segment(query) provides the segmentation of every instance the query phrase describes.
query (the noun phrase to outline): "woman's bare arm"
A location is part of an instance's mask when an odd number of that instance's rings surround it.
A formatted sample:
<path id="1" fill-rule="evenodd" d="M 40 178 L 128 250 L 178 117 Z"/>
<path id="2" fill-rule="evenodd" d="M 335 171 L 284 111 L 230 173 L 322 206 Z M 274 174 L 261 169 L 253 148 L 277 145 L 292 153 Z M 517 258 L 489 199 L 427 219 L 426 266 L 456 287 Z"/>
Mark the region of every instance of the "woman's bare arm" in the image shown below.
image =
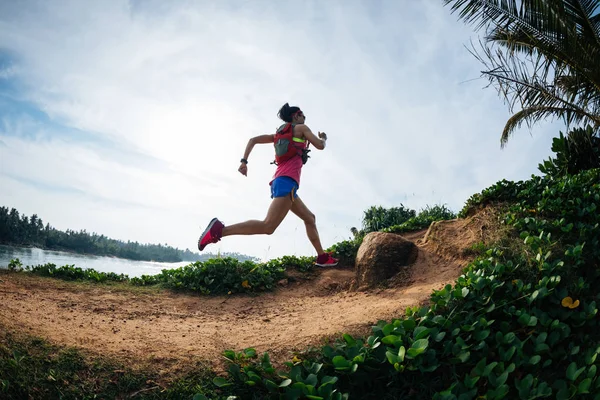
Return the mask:
<path id="1" fill-rule="evenodd" d="M 325 133 L 321 132 L 318 133 L 318 137 L 314 135 L 308 126 L 302 124 L 296 126 L 297 132 L 302 134 L 304 138 L 306 138 L 316 149 L 322 150 L 325 148 L 327 137 Z"/>
<path id="2" fill-rule="evenodd" d="M 266 144 L 274 142 L 274 134 L 267 134 L 253 137 L 249 140 L 244 153 L 243 160 L 246 160 L 246 162 L 242 161 L 240 166 L 237 170 L 245 176 L 247 176 L 247 161 L 250 154 L 255 144 Z"/>

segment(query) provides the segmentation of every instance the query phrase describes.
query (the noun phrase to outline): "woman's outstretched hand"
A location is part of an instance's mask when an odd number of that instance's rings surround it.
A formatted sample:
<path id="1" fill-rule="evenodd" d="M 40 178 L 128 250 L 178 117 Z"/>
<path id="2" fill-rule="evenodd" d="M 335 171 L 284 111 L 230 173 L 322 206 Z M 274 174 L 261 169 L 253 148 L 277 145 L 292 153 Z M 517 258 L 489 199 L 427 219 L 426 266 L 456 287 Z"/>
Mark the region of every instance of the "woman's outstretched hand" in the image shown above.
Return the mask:
<path id="1" fill-rule="evenodd" d="M 318 136 L 320 139 L 327 140 L 327 136 L 325 132 L 318 132 Z"/>
<path id="2" fill-rule="evenodd" d="M 247 176 L 247 172 L 248 168 L 247 169 L 247 164 L 242 162 L 238 170 L 242 175 Z"/>

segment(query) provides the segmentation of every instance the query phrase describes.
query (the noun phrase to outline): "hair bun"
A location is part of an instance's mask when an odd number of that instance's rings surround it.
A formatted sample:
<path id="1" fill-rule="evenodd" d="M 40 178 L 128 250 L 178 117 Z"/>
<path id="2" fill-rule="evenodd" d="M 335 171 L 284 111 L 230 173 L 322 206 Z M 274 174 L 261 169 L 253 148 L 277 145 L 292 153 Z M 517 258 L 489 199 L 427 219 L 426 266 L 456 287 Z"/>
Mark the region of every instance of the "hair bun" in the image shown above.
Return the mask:
<path id="1" fill-rule="evenodd" d="M 280 109 L 277 115 L 282 120 L 286 122 L 292 122 L 292 114 L 297 111 L 300 110 L 299 107 L 292 107 L 286 102 Z"/>

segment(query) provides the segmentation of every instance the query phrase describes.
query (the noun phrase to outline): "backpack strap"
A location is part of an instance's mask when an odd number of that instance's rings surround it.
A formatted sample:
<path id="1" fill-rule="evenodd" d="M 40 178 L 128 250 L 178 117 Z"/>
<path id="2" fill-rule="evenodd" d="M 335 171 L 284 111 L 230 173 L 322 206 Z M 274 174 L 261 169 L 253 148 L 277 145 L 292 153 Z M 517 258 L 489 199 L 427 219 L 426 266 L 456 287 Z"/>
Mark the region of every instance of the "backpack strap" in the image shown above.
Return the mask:
<path id="1" fill-rule="evenodd" d="M 292 139 L 294 142 L 301 143 L 305 143 L 306 141 L 306 139 L 296 138 L 298 137 L 293 136 L 295 125 L 296 127 L 296 124 L 292 124 Z"/>

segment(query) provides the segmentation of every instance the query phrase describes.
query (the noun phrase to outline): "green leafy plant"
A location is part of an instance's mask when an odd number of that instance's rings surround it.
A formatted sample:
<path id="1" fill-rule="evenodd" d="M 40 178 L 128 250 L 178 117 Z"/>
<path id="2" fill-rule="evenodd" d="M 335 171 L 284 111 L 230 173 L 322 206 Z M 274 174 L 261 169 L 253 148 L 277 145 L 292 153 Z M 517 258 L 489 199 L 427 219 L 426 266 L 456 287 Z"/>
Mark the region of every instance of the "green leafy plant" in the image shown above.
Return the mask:
<path id="1" fill-rule="evenodd" d="M 416 216 L 416 211 L 406 208 L 402 204 L 398 207 L 384 208 L 380 206 L 372 206 L 364 212 L 362 223 L 363 223 L 364 232 L 367 233 L 377 231 L 396 225 L 402 224 L 411 218 Z"/>
<path id="2" fill-rule="evenodd" d="M 431 207 L 427 206 L 423 209 L 415 216 L 410 218 L 402 224 L 392 226 L 381 230 L 384 232 L 397 233 L 408 232 L 423 229 L 429 227 L 433 221 L 448 220 L 456 218 L 456 214 L 449 209 L 444 205 L 435 205 Z"/>
<path id="3" fill-rule="evenodd" d="M 11 259 L 8 265 L 8 270 L 18 272 L 23 270 L 23 266 L 21 261 L 17 258 L 15 259 Z"/>
<path id="4" fill-rule="evenodd" d="M 285 256 L 265 263 L 257 263 L 250 261 L 241 262 L 235 258 L 230 257 L 209 259 L 203 262 L 196 262 L 180 268 L 162 270 L 160 274 L 129 278 L 127 275 L 121 274 L 100 272 L 93 269 L 84 269 L 71 265 L 57 266 L 52 263 L 41 265 L 25 267 L 25 271 L 39 275 L 67 280 L 84 280 L 98 283 L 115 282 L 122 282 L 138 286 L 146 286 L 159 285 L 165 288 L 197 292 L 204 294 L 230 294 L 248 292 L 258 292 L 272 290 L 279 280 L 286 278 L 286 269 L 296 269 L 302 272 L 310 272 L 314 267 L 314 257 L 305 257 Z M 15 260 L 14 265 L 19 265 Z"/>
<path id="5" fill-rule="evenodd" d="M 484 202 L 509 202 L 502 221 L 516 233 L 508 239 L 522 244 L 510 247 L 477 248 L 482 254 L 467 266 L 454 285 L 448 285 L 432 294 L 431 305 L 409 309 L 404 317 L 388 321 L 379 321 L 368 338 L 362 339 L 347 335 L 287 365 L 288 370 L 275 373 L 270 369 L 237 361 L 229 354 L 229 359 L 243 367 L 230 372 L 230 383 L 262 388 L 263 398 L 280 398 L 287 393 L 280 385 L 287 387 L 296 382 L 311 388 L 309 392 L 301 392 L 307 398 L 325 398 L 315 391 L 319 384 L 327 383 L 333 393 L 347 393 L 351 398 L 372 399 L 398 398 L 421 399 L 529 398 L 547 397 L 566 399 L 582 396 L 600 399 L 600 378 L 597 374 L 600 351 L 600 338 L 597 334 L 600 275 L 600 219 L 597 209 L 600 199 L 600 170 L 596 169 L 561 178 L 536 177 L 524 182 L 501 181 L 469 200 L 462 211 L 476 209 Z M 273 382 L 271 392 L 265 380 Z"/>
<path id="6" fill-rule="evenodd" d="M 229 350 L 224 352 L 224 356 L 228 361 L 229 365 L 228 372 L 230 379 L 216 377 L 212 382 L 219 388 L 237 387 L 236 394 L 244 398 L 252 396 L 256 398 L 280 398 L 292 400 L 304 399 L 323 400 L 348 400 L 348 394 L 340 393 L 335 387 L 338 377 L 324 374 L 322 370 L 323 364 L 296 359 L 285 364 L 288 368 L 287 372 L 276 371 L 271 362 L 266 352 L 259 360 L 255 349 L 249 348 L 239 353 Z"/>
<path id="7" fill-rule="evenodd" d="M 590 125 L 585 128 L 578 128 L 571 130 L 566 137 L 560 131 L 560 136 L 553 139 L 552 150 L 555 154 L 555 158 L 550 158 L 539 165 L 538 168 L 542 173 L 556 177 L 563 176 L 569 174 L 575 174 L 585 170 L 596 168 L 600 168 L 600 139 L 597 132 Z"/>
<path id="8" fill-rule="evenodd" d="M 174 379 L 167 387 L 156 383 L 161 380 L 156 371 L 137 368 L 133 370 L 103 355 L 92 355 L 81 352 L 77 349 L 57 346 L 42 339 L 13 333 L 9 327 L 0 325 L 0 399 L 112 399 L 123 398 L 160 399 L 190 399 L 198 392 L 211 399 L 219 399 L 220 394 L 212 386 L 212 380 L 216 374 L 200 363 L 195 371 Z"/>
<path id="9" fill-rule="evenodd" d="M 341 265 L 350 266 L 355 266 L 356 256 L 359 248 L 362 243 L 363 237 L 347 240 L 336 243 L 326 250 L 328 252 L 333 252 L 334 256 L 338 258 Z"/>
<path id="10" fill-rule="evenodd" d="M 551 117 L 561 118 L 566 124 L 588 124 L 600 128 L 600 76 L 597 69 L 600 64 L 600 27 L 598 14 L 599 4 L 597 0 L 511 0 L 507 1 L 493 0 L 443 0 L 466 24 L 474 24 L 477 30 L 484 29 L 485 43 L 481 43 L 482 53 L 474 49 L 472 53 L 486 68 L 482 73 L 505 99 L 511 111 L 517 106 L 521 108 L 507 120 L 501 136 L 501 146 L 505 145 L 512 133 L 525 122 L 530 125 Z"/>

